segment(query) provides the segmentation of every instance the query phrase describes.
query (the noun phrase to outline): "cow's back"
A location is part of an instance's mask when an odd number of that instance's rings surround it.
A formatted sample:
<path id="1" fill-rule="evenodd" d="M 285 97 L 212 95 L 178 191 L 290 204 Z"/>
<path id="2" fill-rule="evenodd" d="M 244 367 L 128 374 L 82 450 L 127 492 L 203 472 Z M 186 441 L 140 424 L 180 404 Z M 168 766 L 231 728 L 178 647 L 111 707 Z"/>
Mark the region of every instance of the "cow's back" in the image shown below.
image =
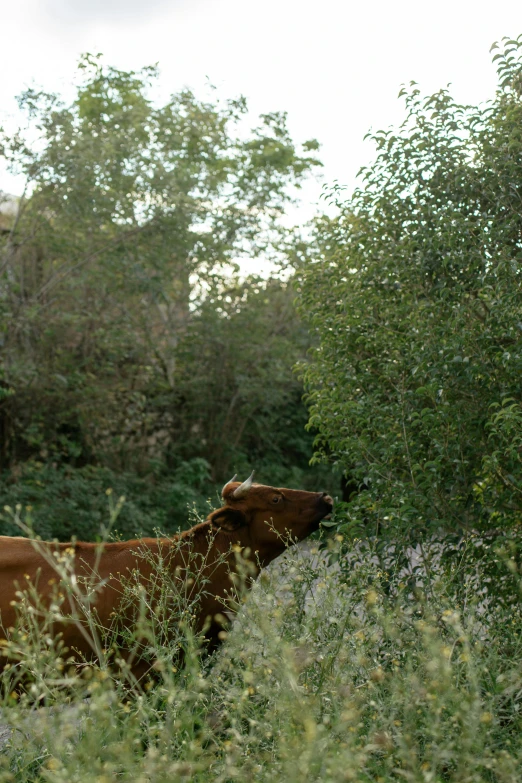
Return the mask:
<path id="1" fill-rule="evenodd" d="M 0 577 L 4 570 L 29 567 L 37 562 L 38 556 L 30 540 L 22 537 L 16 537 L 0 536 Z"/>
<path id="2" fill-rule="evenodd" d="M 16 622 L 17 609 L 14 604 L 19 601 L 19 590 L 37 593 L 39 602 L 48 607 L 54 594 L 64 595 L 71 590 L 61 579 L 57 566 L 66 567 L 69 558 L 70 568 L 78 578 L 77 584 L 89 580 L 96 587 L 95 604 L 98 617 L 102 625 L 107 625 L 111 614 L 117 607 L 122 595 L 121 581 L 135 569 L 139 559 L 138 542 L 114 543 L 103 544 L 43 542 L 20 537 L 0 536 L 0 638 L 5 638 Z M 78 622 L 55 624 L 55 631 L 61 631 L 65 644 L 86 654 L 90 652 L 89 645 L 78 627 Z M 73 601 L 74 612 L 81 623 L 82 611 L 81 605 Z M 67 598 L 64 605 L 66 615 L 70 602 Z M 34 602 L 34 594 L 29 600 Z M 129 548 L 129 543 L 136 545 Z"/>
<path id="3" fill-rule="evenodd" d="M 16 597 L 16 591 L 27 586 L 29 581 L 33 584 L 44 583 L 48 584 L 51 577 L 51 568 L 39 552 L 37 552 L 32 542 L 28 539 L 20 537 L 14 537 L 0 536 L 0 622 L 4 629 L 14 624 L 15 613 L 12 604 Z"/>

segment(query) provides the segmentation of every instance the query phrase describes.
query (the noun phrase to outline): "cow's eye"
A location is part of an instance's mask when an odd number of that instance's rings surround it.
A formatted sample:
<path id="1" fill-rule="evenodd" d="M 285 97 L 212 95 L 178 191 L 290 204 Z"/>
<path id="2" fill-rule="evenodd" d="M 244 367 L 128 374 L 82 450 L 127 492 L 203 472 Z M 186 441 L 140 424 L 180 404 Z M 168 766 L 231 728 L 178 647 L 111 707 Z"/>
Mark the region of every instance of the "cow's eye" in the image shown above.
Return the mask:
<path id="1" fill-rule="evenodd" d="M 278 504 L 281 500 L 281 497 L 279 496 L 274 496 L 272 499 L 272 503 Z"/>

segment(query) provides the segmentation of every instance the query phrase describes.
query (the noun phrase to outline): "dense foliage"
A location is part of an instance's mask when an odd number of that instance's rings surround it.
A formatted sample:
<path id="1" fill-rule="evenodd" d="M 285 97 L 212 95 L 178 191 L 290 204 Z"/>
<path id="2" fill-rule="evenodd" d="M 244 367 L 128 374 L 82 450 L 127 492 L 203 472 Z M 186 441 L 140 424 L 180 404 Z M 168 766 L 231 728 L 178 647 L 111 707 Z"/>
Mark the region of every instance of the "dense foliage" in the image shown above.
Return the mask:
<path id="1" fill-rule="evenodd" d="M 0 151 L 13 170 L 26 176 L 27 188 L 10 223 L 5 215 L 0 231 L 0 472 L 0 502 L 32 504 L 36 529 L 45 535 L 92 537 L 97 529 L 104 488 L 113 487 L 130 501 L 120 520 L 126 535 L 159 527 L 170 530 L 186 522 L 186 503 L 202 504 L 234 471 L 246 476 L 254 467 L 264 482 L 314 484 L 318 475 L 308 468 L 313 439 L 303 431 L 307 416 L 292 366 L 308 350 L 308 334 L 295 315 L 291 286 L 278 277 L 240 279 L 235 259 L 245 255 L 278 263 L 288 236 L 279 219 L 305 176 L 317 165 L 315 140 L 298 149 L 289 136 L 284 114 L 266 114 L 249 134 L 245 128 L 246 101 L 204 102 L 186 90 L 159 106 L 149 96 L 157 71 L 127 72 L 104 66 L 98 58 L 86 56 L 80 64 L 76 99 L 68 106 L 56 96 L 28 90 L 19 100 L 28 117 L 27 132 L 0 136 Z"/>
<path id="2" fill-rule="evenodd" d="M 363 492 L 349 505 L 346 520 L 364 520 L 371 530 L 418 532 L 424 529 L 504 529 L 519 523 L 522 506 L 522 283 L 522 39 L 504 41 L 494 58 L 498 63 L 499 85 L 495 99 L 478 107 L 457 105 L 445 89 L 425 99 L 414 84 L 404 91 L 407 115 L 400 128 L 372 134 L 378 150 L 375 162 L 361 173 L 361 185 L 346 203 L 335 190 L 332 196 L 340 206 L 340 217 L 317 222 L 317 251 L 303 264 L 300 307 L 321 340 L 305 373 L 312 408 L 310 422 L 319 429 L 317 457 L 335 461 Z"/>
<path id="3" fill-rule="evenodd" d="M 483 108 L 457 106 L 446 91 L 423 99 L 413 85 L 406 95 L 407 119 L 397 132 L 375 133 L 378 155 L 349 203 L 339 201 L 339 218 L 318 220 L 315 247 L 296 242 L 289 252 L 300 269 L 300 306 L 317 337 L 310 363 L 303 361 L 311 339 L 294 312 L 291 287 L 279 279 L 241 281 L 229 264 L 247 241 L 267 254 L 279 231 L 276 220 L 292 184 L 314 163 L 298 156 L 277 114 L 243 143 L 225 131 L 245 108 L 240 101 L 218 110 L 185 93 L 158 111 L 145 98 L 144 76 L 107 70 L 87 59 L 88 75 L 73 107 L 58 108 L 52 95 L 39 114 L 43 140 L 30 149 L 18 138 L 4 139 L 4 153 L 27 172 L 31 185 L 15 223 L 1 223 L 0 324 L 4 341 L 0 367 L 1 499 L 12 507 L 0 511 L 1 533 L 29 532 L 31 517 L 41 535 L 63 537 L 172 529 L 184 521 L 187 501 L 200 508 L 218 480 L 256 464 L 267 481 L 312 487 L 319 475 L 305 469 L 311 441 L 292 363 L 301 359 L 312 408 L 310 423 L 319 430 L 316 460 L 340 466 L 353 497 L 325 527 L 339 528 L 321 545 L 292 549 L 262 574 L 244 604 L 246 581 L 231 580 L 230 600 L 242 605 L 219 653 L 206 658 L 189 622 L 199 597 L 200 559 L 182 591 L 166 560 L 154 562 L 150 591 L 139 589 L 133 573 L 122 577 L 122 592 L 135 611 L 111 618 L 112 628 L 101 628 L 92 602 L 97 579 L 76 579 L 73 548 L 56 555 L 57 581 L 48 611 L 29 582 L 19 585 L 19 620 L 1 642 L 9 663 L 0 675 L 0 783 L 140 781 L 385 782 L 519 783 L 522 760 L 520 497 L 522 491 L 521 302 L 522 220 L 522 39 L 505 41 L 497 56 L 500 80 L 497 97 Z M 72 666 L 55 622 L 78 621 L 77 606 L 100 659 Z M 137 683 L 119 652 L 122 641 L 153 663 L 154 680 Z M 238 574 L 250 574 L 237 546 Z M 112 516 L 104 530 L 106 492 Z M 371 533 L 354 539 L 354 525 Z M 23 99 L 33 113 L 37 95 Z"/>

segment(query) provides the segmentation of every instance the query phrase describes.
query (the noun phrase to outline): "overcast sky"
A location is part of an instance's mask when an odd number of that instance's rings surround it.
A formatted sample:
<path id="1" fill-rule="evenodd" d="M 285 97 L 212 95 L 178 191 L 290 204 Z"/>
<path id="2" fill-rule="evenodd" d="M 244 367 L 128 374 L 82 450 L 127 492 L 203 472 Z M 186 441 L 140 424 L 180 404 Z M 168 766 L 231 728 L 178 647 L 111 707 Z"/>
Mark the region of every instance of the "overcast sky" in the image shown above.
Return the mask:
<path id="1" fill-rule="evenodd" d="M 0 124 L 17 113 L 14 96 L 30 84 L 69 94 L 72 75 L 81 52 L 103 52 L 107 62 L 121 68 L 136 68 L 159 61 L 164 97 L 187 85 L 202 95 L 208 78 L 225 98 L 245 94 L 254 113 L 286 109 L 293 138 L 301 141 L 315 136 L 321 143 L 325 181 L 338 180 L 351 188 L 358 168 L 369 160 L 371 148 L 362 138 L 371 126 L 375 129 L 399 122 L 403 115 L 403 105 L 396 97 L 402 83 L 415 79 L 423 92 L 432 92 L 451 81 L 454 95 L 463 102 L 485 101 L 494 93 L 495 71 L 491 64 L 490 44 L 505 35 L 516 36 L 522 32 L 522 0 L 441 0 L 434 2 L 375 0 L 265 0 L 256 3 L 243 0 L 4 0 L 0 3 Z M 0 169 L 0 190 L 17 193 L 21 184 Z M 307 189 L 308 200 L 316 200 L 320 187 L 316 184 Z"/>

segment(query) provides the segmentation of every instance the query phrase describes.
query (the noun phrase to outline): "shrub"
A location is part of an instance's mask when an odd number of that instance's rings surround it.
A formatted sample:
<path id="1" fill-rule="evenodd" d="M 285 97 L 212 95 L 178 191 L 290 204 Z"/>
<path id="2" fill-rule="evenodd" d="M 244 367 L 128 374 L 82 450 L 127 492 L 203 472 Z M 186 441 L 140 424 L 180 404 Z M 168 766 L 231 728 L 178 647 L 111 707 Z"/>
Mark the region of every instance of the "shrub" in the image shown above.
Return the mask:
<path id="1" fill-rule="evenodd" d="M 107 517 L 107 491 L 111 491 L 117 498 L 124 495 L 125 499 L 113 533 L 125 538 L 132 538 L 138 535 L 154 535 L 154 531 L 159 529 L 168 533 L 189 527 L 189 509 L 195 507 L 203 512 L 207 506 L 206 498 L 216 490 L 209 480 L 209 467 L 205 460 L 195 458 L 182 464 L 168 476 L 162 475 L 145 478 L 132 473 L 117 473 L 107 468 L 91 466 L 73 468 L 30 462 L 21 466 L 16 481 L 12 481 L 12 474 L 6 473 L 0 483 L 0 507 L 21 505 L 29 509 L 34 531 L 44 539 L 70 540 L 73 536 L 80 540 L 93 540 L 100 532 L 100 528 Z M 19 531 L 5 514 L 0 519 L 0 535 L 18 535 Z"/>
<path id="2" fill-rule="evenodd" d="M 406 101 L 407 117 L 398 130 L 380 131 L 372 136 L 378 150 L 375 162 L 361 173 L 361 184 L 350 201 L 343 203 L 336 192 L 341 215 L 317 223 L 317 254 L 303 265 L 299 305 L 321 342 L 303 370 L 311 404 L 310 424 L 319 430 L 316 458 L 335 462 L 363 491 L 347 511 L 348 518 L 365 521 L 371 530 L 416 534 L 421 530 L 503 529 L 519 524 L 522 487 L 520 375 L 522 371 L 521 203 L 522 159 L 522 39 L 504 41 L 498 52 L 499 89 L 493 101 L 475 108 L 456 104 L 446 89 L 424 98 L 414 83 L 402 92 Z"/>

